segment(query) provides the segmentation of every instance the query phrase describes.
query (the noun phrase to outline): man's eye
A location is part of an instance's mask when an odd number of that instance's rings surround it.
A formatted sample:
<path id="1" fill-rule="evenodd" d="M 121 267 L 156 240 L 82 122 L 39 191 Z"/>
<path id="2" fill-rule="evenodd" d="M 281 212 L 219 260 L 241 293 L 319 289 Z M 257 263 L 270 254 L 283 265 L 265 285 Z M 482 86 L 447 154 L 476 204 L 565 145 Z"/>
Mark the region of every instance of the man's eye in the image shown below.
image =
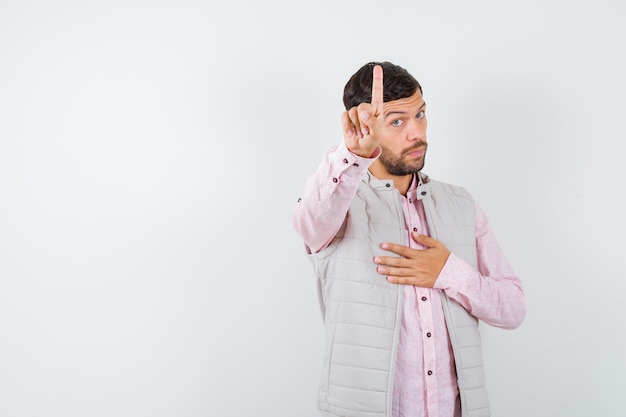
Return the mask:
<path id="1" fill-rule="evenodd" d="M 417 115 L 417 118 L 420 119 L 424 117 L 425 116 L 425 112 L 424 111 L 420 111 Z"/>
<path id="2" fill-rule="evenodd" d="M 402 121 L 400 119 L 396 119 L 398 120 L 395 120 L 391 123 L 393 127 L 394 126 L 398 126 L 402 125 Z"/>

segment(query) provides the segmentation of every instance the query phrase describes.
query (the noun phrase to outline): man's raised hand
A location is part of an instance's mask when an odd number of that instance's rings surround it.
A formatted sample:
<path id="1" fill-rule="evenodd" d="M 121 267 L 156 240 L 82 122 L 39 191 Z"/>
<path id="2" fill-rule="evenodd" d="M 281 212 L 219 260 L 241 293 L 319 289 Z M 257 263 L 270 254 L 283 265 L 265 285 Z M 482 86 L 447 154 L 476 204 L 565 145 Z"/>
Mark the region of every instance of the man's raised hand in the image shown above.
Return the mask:
<path id="1" fill-rule="evenodd" d="M 352 152 L 357 155 L 368 158 L 372 156 L 378 147 L 380 139 L 376 134 L 376 124 L 382 119 L 383 107 L 383 71 L 381 66 L 377 65 L 373 69 L 372 94 L 371 103 L 362 103 L 357 106 L 350 109 L 342 114 L 341 119 L 344 132 L 344 138 L 347 148 Z"/>

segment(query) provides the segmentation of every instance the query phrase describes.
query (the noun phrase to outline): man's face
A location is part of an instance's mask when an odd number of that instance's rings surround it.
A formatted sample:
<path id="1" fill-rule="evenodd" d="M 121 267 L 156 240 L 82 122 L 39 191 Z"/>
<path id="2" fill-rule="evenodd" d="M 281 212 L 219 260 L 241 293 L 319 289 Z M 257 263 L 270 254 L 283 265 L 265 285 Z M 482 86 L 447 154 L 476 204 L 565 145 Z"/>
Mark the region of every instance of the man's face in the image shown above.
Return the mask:
<path id="1" fill-rule="evenodd" d="M 383 123 L 379 133 L 381 138 L 380 143 L 382 151 L 379 160 L 390 175 L 404 176 L 421 170 L 424 165 L 427 146 L 426 137 L 427 122 L 425 112 L 426 106 L 419 89 L 414 95 L 408 98 L 396 100 L 384 103 L 383 108 Z"/>

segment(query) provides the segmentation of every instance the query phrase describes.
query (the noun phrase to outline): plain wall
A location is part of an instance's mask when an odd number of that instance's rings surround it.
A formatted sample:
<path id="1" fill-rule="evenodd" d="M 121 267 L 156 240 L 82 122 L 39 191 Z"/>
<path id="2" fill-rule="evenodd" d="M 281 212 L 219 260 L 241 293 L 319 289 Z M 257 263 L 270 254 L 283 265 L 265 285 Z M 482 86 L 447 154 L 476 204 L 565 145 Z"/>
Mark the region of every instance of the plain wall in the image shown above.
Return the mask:
<path id="1" fill-rule="evenodd" d="M 424 172 L 435 178 L 465 186 L 484 208 L 508 258 L 525 284 L 528 315 L 521 327 L 512 332 L 483 326 L 488 387 L 494 416 L 623 416 L 626 412 L 621 396 L 626 369 L 623 294 L 625 146 L 625 3 L 618 1 L 309 1 L 229 2 L 120 0 L 51 2 L 4 0 L 0 2 L 0 417 L 318 416 L 315 405 L 324 336 L 311 269 L 300 239 L 291 226 L 291 214 L 308 175 L 316 168 L 325 149 L 341 141 L 341 94 L 348 77 L 368 60 L 389 60 L 406 68 L 421 82 L 428 105 L 429 151 Z"/>

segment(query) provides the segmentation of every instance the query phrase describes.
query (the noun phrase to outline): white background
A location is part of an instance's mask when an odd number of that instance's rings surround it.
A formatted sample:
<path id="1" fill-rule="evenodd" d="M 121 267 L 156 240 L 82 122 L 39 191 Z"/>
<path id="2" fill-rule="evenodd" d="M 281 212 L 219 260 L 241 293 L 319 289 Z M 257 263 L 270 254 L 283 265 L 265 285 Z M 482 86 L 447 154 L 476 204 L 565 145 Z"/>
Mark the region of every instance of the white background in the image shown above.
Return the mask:
<path id="1" fill-rule="evenodd" d="M 494 416 L 624 416 L 623 381 L 626 370 L 624 320 L 624 186 L 626 6 L 620 1 L 328 1 L 211 2 L 189 1 L 0 1 L 0 417 L 152 417 L 241 416 L 314 417 L 323 336 L 312 273 L 300 239 L 291 227 L 291 214 L 306 178 L 316 167 L 325 149 L 341 141 L 342 88 L 351 74 L 369 60 L 389 60 L 408 69 L 421 82 L 428 107 L 430 146 L 425 171 L 433 178 L 465 186 L 483 206 L 507 256 L 525 284 L 528 314 L 521 328 L 511 331 L 483 327 L 487 379 Z"/>

